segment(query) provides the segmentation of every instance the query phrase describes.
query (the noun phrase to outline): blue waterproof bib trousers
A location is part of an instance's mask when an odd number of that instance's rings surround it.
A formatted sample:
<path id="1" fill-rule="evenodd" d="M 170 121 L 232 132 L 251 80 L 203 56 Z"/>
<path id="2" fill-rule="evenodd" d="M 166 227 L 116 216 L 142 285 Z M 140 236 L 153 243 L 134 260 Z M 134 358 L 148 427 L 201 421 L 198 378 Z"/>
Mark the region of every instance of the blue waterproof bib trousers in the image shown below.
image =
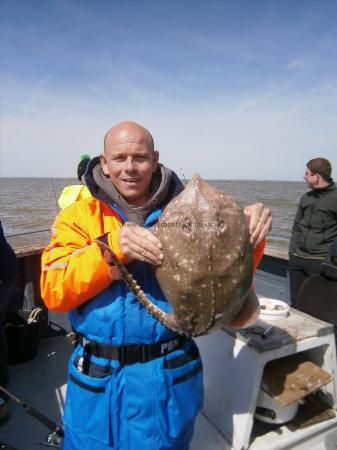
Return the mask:
<path id="1" fill-rule="evenodd" d="M 192 437 L 195 419 L 202 406 L 203 394 L 202 364 L 193 339 L 188 339 L 182 347 L 164 356 L 156 358 L 147 362 L 122 365 L 117 361 L 97 357 L 87 353 L 81 345 L 77 346 L 70 359 L 66 402 L 64 415 L 65 437 L 63 444 L 63 450 L 104 450 L 108 449 L 135 450 L 186 450 Z M 114 281 L 110 287 L 87 303 L 69 314 L 73 328 L 88 339 L 117 346 L 129 344 L 151 344 L 172 339 L 177 335 L 152 317 L 129 290 L 123 281 Z M 152 269 L 149 265 L 139 262 L 134 262 L 127 267 L 151 301 L 165 311 L 170 311 L 170 307 L 157 282 Z"/>

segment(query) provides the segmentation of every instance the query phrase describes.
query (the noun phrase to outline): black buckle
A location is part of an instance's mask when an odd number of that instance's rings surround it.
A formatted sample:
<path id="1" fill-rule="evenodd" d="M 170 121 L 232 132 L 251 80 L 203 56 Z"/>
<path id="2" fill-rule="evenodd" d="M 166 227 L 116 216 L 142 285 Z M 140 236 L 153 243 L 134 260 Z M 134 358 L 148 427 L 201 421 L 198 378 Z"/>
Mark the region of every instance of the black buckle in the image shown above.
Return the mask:
<path id="1" fill-rule="evenodd" d="M 118 349 L 118 359 L 121 365 L 131 364 L 139 362 L 146 362 L 149 360 L 148 345 L 144 344 L 129 344 L 131 345 L 119 346 Z"/>

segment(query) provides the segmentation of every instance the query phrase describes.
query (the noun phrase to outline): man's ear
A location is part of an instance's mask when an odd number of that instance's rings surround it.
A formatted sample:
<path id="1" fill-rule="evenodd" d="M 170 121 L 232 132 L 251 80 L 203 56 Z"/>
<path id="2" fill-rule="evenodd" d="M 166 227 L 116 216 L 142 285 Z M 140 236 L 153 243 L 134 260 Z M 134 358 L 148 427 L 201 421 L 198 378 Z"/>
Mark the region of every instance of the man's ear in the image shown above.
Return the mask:
<path id="1" fill-rule="evenodd" d="M 154 163 L 153 164 L 153 168 L 152 173 L 155 173 L 158 167 L 159 156 L 159 152 L 158 151 L 154 151 L 153 158 Z"/>
<path id="2" fill-rule="evenodd" d="M 100 156 L 100 160 L 103 172 L 106 176 L 109 176 L 109 172 L 108 167 L 107 160 L 103 152 L 102 154 L 101 152 Z"/>

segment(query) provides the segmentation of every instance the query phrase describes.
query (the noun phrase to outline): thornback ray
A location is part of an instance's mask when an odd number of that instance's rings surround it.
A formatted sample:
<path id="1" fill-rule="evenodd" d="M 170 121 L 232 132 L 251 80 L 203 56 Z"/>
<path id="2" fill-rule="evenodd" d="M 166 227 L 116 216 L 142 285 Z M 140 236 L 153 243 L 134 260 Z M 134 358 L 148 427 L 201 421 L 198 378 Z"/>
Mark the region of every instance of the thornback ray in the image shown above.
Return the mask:
<path id="1" fill-rule="evenodd" d="M 155 226 L 150 229 L 160 240 L 164 257 L 162 265 L 155 268 L 156 276 L 161 288 L 172 308 L 171 314 L 164 312 L 150 301 L 140 287 L 117 257 L 105 243 L 97 241 L 99 245 L 109 251 L 113 260 L 121 272 L 124 281 L 140 302 L 156 319 L 179 334 L 197 336 L 206 334 L 213 329 L 223 326 L 229 326 L 242 309 L 251 291 L 253 272 L 252 250 L 249 241 L 248 230 L 243 210 L 230 196 L 214 188 L 200 178 L 199 174 L 194 174 L 183 191 L 167 205 Z"/>

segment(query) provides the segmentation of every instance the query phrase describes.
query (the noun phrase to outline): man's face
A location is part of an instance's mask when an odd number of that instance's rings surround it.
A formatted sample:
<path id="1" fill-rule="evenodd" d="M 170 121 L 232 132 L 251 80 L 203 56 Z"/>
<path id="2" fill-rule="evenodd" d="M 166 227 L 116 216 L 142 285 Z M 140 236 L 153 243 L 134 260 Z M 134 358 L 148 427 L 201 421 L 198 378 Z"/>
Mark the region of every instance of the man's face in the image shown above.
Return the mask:
<path id="1" fill-rule="evenodd" d="M 150 183 L 153 174 L 157 169 L 159 154 L 150 147 L 148 135 L 143 130 L 135 128 L 135 129 L 120 131 L 109 138 L 105 149 L 105 153 L 101 155 L 101 161 L 104 174 L 109 176 L 112 182 L 119 192 L 129 204 L 136 206 L 142 206 L 148 201 Z"/>
<path id="2" fill-rule="evenodd" d="M 309 186 L 307 187 L 313 188 L 316 186 L 319 181 L 319 176 L 316 172 L 316 174 L 312 173 L 308 167 L 307 166 L 303 177 L 303 178 L 306 183 Z"/>

